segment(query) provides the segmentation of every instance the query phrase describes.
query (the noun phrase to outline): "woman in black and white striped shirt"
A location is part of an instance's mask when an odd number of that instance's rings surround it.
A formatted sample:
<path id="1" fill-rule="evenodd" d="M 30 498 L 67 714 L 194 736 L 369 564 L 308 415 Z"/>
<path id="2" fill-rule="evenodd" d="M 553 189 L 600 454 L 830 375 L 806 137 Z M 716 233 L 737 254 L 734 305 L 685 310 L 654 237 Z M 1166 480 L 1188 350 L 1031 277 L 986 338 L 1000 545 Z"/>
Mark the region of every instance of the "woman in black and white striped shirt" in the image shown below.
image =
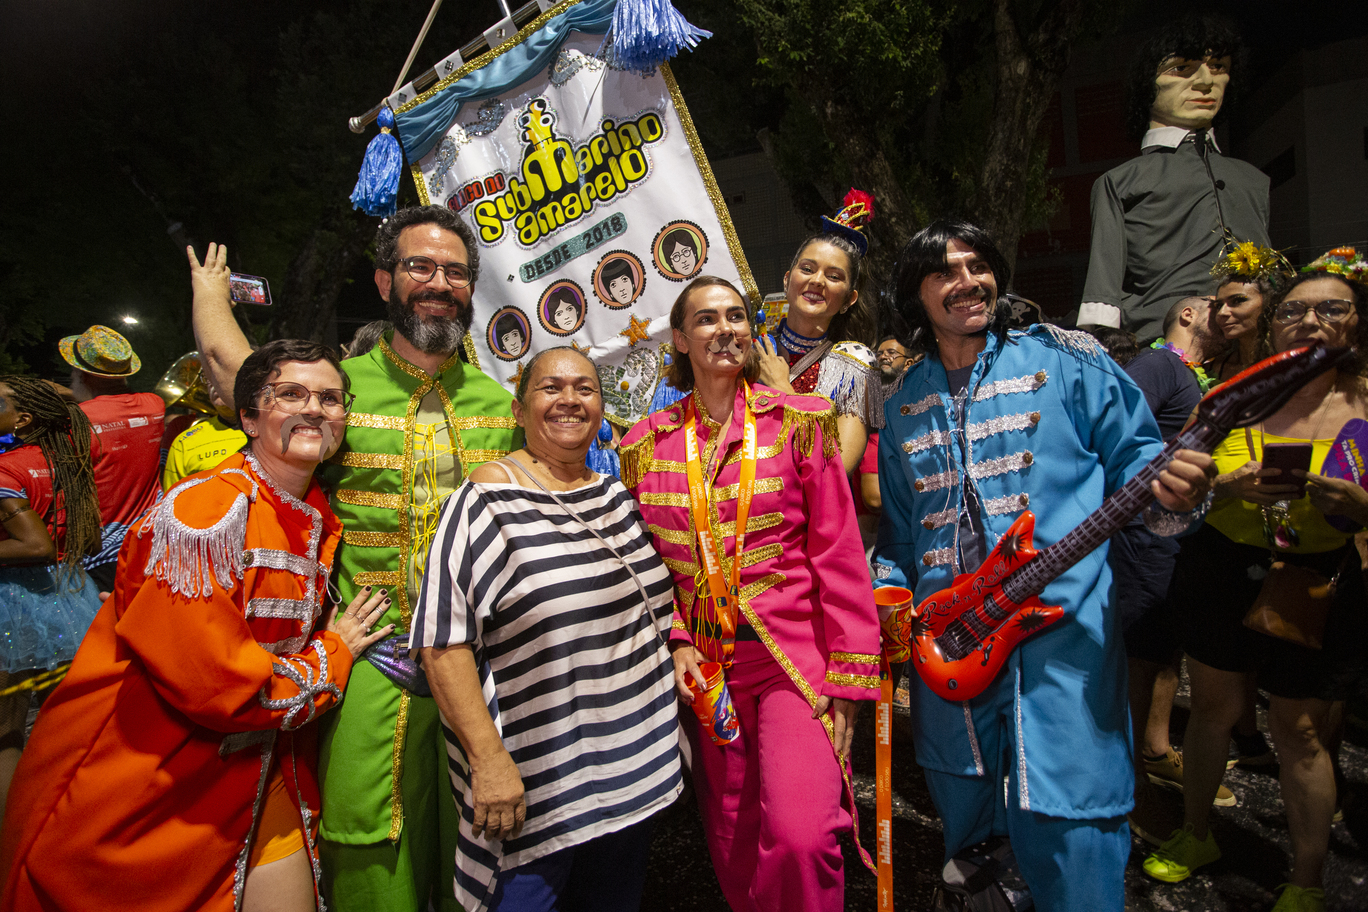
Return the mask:
<path id="1" fill-rule="evenodd" d="M 513 410 L 528 443 L 505 460 L 480 466 L 444 506 L 413 623 L 410 646 L 420 654 L 446 729 L 453 790 L 461 819 L 455 878 L 456 897 L 469 912 L 490 909 L 632 911 L 640 907 L 651 816 L 669 805 L 682 790 L 672 667 L 664 642 L 672 615 L 672 585 L 632 497 L 617 480 L 587 470 L 584 456 L 601 423 L 602 401 L 595 366 L 572 348 L 542 351 L 526 366 Z"/>

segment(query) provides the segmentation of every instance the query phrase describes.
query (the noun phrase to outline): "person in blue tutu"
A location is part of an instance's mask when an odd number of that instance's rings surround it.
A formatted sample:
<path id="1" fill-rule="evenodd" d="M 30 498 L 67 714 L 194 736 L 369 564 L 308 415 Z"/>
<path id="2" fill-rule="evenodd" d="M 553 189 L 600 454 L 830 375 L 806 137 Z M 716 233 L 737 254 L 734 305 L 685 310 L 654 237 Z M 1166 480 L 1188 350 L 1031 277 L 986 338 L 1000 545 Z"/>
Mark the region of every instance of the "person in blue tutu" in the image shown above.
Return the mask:
<path id="1" fill-rule="evenodd" d="M 91 457 L 91 425 L 82 410 L 45 381 L 11 376 L 0 377 L 0 440 L 6 441 L 0 455 L 0 692 L 42 671 L 52 670 L 71 660 L 100 605 L 98 590 L 81 565 L 82 557 L 100 551 L 101 525 Z M 23 744 L 30 690 L 0 696 L 0 808 L 4 802 Z"/>

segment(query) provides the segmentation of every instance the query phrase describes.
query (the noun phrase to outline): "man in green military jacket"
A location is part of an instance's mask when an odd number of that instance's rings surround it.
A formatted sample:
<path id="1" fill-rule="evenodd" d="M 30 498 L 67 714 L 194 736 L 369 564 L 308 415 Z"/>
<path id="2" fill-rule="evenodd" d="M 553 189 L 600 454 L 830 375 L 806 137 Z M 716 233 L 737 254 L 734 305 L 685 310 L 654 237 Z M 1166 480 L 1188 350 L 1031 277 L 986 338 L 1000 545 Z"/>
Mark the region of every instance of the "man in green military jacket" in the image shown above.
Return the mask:
<path id="1" fill-rule="evenodd" d="M 518 445 L 508 391 L 457 355 L 472 315 L 471 298 L 479 267 L 477 245 L 469 229 L 449 209 L 431 206 L 405 209 L 388 218 L 377 231 L 375 280 L 395 329 L 366 354 L 344 361 L 356 399 L 349 416 L 345 445 L 319 473 L 332 490 L 332 507 L 345 525 L 338 582 L 344 606 L 364 585 L 387 589 L 393 602 L 380 624 L 396 623 L 395 636 L 373 648 L 354 669 L 344 702 L 323 720 L 319 762 L 323 801 L 320 835 L 324 889 L 332 906 L 342 911 L 458 909 L 451 890 L 457 825 L 438 713 L 420 672 L 407 657 L 407 633 L 441 503 L 476 465 L 501 457 Z M 229 388 L 248 347 L 229 310 L 225 253 L 212 245 L 202 267 L 191 253 L 197 339 L 219 388 Z"/>

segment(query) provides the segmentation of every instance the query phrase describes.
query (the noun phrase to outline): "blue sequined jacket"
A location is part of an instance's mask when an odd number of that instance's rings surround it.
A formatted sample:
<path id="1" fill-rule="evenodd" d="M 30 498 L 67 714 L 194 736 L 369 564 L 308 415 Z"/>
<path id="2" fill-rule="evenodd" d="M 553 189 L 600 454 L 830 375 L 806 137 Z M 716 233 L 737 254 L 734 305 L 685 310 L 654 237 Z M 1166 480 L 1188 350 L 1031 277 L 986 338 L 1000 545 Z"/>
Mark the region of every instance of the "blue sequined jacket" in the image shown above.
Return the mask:
<path id="1" fill-rule="evenodd" d="M 1067 534 L 1162 449 L 1160 435 L 1140 390 L 1088 335 L 1040 325 L 990 336 L 972 371 L 960 428 L 953 427 L 954 405 L 943 364 L 934 355 L 913 366 L 886 405 L 886 426 L 879 441 L 879 470 L 883 509 L 876 559 L 877 584 L 912 588 L 918 601 L 951 584 L 953 576 L 978 568 L 960 566 L 957 518 L 965 496 L 961 479 L 967 471 L 977 487 L 986 552 L 1027 508 L 1036 513 L 1035 546 L 1042 549 Z M 985 775 L 984 752 L 1012 744 L 1020 808 L 1068 818 L 1113 817 L 1131 809 L 1132 784 L 1123 643 L 1108 602 L 1112 579 L 1103 544 L 1053 581 L 1040 596 L 1044 602 L 1066 608 L 1066 618 L 1018 646 L 992 685 L 972 701 L 955 704 L 937 697 L 913 675 L 912 712 L 918 763 L 927 768 L 960 775 Z"/>

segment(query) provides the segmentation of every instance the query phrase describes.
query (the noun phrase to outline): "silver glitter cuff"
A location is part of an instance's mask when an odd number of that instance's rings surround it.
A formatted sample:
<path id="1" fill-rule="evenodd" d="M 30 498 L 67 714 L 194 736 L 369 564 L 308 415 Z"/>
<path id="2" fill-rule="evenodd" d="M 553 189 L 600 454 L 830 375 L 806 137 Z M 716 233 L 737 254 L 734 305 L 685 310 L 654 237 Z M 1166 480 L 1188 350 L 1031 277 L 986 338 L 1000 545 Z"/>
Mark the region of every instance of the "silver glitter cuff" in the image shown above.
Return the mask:
<path id="1" fill-rule="evenodd" d="M 266 698 L 264 687 L 259 697 L 262 706 L 270 710 L 287 710 L 280 726 L 283 731 L 291 731 L 313 720 L 317 711 L 314 700 L 324 692 L 331 693 L 339 702 L 342 697 L 340 689 L 330 679 L 328 656 L 322 642 L 315 639 L 310 644 L 319 659 L 319 670 L 316 678 L 312 667 L 305 660 L 289 657 L 273 662 L 273 673 L 289 679 L 299 688 L 299 693 L 292 697 L 281 699 Z M 307 713 L 303 720 L 295 722 L 301 712 Z"/>

